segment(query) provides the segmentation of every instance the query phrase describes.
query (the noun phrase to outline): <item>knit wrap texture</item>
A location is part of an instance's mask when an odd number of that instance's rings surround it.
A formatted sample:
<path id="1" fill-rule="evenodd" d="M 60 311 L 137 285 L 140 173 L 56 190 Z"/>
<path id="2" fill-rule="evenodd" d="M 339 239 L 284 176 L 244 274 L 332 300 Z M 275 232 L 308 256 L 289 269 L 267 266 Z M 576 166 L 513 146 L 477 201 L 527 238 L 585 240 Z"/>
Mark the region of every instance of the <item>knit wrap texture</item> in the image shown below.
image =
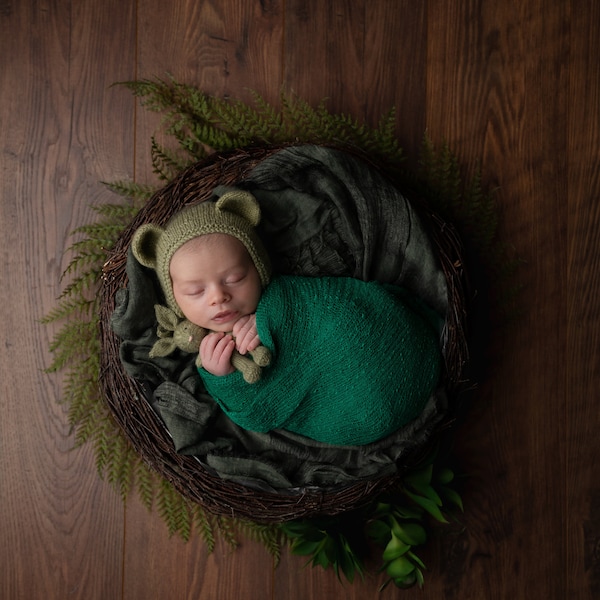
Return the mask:
<path id="1" fill-rule="evenodd" d="M 246 248 L 258 272 L 262 285 L 266 286 L 270 280 L 271 266 L 269 257 L 255 230 L 256 225 L 260 222 L 260 208 L 253 196 L 248 192 L 232 189 L 223 194 L 216 202 L 208 201 L 184 208 L 171 219 L 164 228 L 151 224 L 142 225 L 136 232 L 132 241 L 132 249 L 135 256 L 141 264 L 155 270 L 168 306 L 181 317 L 184 317 L 174 297 L 170 272 L 170 263 L 174 253 L 187 242 L 203 235 L 218 233 L 230 235 L 239 240 Z"/>
<path id="2" fill-rule="evenodd" d="M 326 443 L 340 445 L 363 445 L 379 440 L 404 426 L 420 414 L 438 383 L 441 360 L 438 331 L 424 310 L 399 288 L 349 278 L 278 276 L 266 287 L 256 312 L 256 324 L 261 341 L 273 354 L 272 366 L 264 369 L 262 380 L 252 385 L 245 383 L 239 372 L 220 377 L 198 369 L 208 392 L 235 423 L 248 430 L 259 432 L 283 429 Z"/>

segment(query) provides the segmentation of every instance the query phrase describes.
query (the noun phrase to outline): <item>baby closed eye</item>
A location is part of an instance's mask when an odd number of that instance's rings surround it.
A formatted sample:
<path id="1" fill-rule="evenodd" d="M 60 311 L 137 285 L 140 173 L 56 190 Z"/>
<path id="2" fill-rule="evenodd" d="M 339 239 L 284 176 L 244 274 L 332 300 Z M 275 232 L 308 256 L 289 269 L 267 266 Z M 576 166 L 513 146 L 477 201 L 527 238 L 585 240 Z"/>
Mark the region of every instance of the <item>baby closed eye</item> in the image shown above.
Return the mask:
<path id="1" fill-rule="evenodd" d="M 244 280 L 246 276 L 245 274 L 234 274 L 236 275 L 231 275 L 225 279 L 225 284 L 230 285 L 238 283 Z"/>
<path id="2" fill-rule="evenodd" d="M 195 297 L 200 296 L 205 292 L 204 288 L 192 288 L 183 292 L 183 295 L 190 297 Z"/>

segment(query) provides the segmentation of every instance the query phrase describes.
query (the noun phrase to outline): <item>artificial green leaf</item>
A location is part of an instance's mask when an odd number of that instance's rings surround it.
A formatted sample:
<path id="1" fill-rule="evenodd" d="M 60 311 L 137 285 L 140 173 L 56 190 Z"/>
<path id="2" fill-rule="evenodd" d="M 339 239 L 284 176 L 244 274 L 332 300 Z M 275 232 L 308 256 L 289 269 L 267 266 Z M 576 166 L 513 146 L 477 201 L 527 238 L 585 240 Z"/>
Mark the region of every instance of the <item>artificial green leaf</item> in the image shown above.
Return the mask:
<path id="1" fill-rule="evenodd" d="M 420 567 L 424 569 L 426 568 L 424 563 L 423 562 L 414 552 L 411 551 L 407 553 L 407 557 L 409 558 L 414 562 Z"/>
<path id="2" fill-rule="evenodd" d="M 356 563 L 353 559 L 353 554 L 347 550 L 349 549 L 345 547 L 340 551 L 339 556 L 339 566 L 349 583 L 353 583 L 356 570 Z"/>
<path id="3" fill-rule="evenodd" d="M 442 484 L 445 485 L 451 482 L 454 478 L 454 473 L 451 469 L 447 468 L 443 468 L 436 476 L 437 481 Z"/>
<path id="4" fill-rule="evenodd" d="M 394 508 L 393 515 L 397 518 L 404 520 L 421 520 L 423 516 L 423 510 L 418 507 L 411 508 L 404 506 Z"/>
<path id="5" fill-rule="evenodd" d="M 433 468 L 433 464 L 430 465 L 406 475 L 404 478 L 405 483 L 411 484 L 417 489 L 421 489 L 430 485 L 432 478 Z"/>
<path id="6" fill-rule="evenodd" d="M 444 523 L 448 522 L 440 511 L 439 506 L 428 498 L 412 493 L 405 489 L 405 493 L 416 503 L 420 506 L 439 522 Z"/>
<path id="7" fill-rule="evenodd" d="M 450 502 L 456 506 L 462 511 L 464 511 L 462 500 L 459 494 L 453 489 L 449 487 L 444 486 L 440 486 L 440 493 Z"/>
<path id="8" fill-rule="evenodd" d="M 385 545 L 388 541 L 391 534 L 389 525 L 378 519 L 368 522 L 366 529 L 367 534 L 373 541 L 379 545 Z"/>
<path id="9" fill-rule="evenodd" d="M 296 521 L 285 523 L 281 525 L 282 529 L 286 535 L 295 538 L 300 538 L 313 541 L 318 541 L 322 539 L 324 535 L 322 531 L 310 521 L 304 520 L 302 521 Z"/>
<path id="10" fill-rule="evenodd" d="M 415 565 L 405 556 L 400 556 L 394 560 L 389 563 L 386 568 L 386 573 L 394 579 L 401 578 L 405 577 L 411 573 L 415 570 Z"/>
<path id="11" fill-rule="evenodd" d="M 376 519 L 381 517 L 382 516 L 389 514 L 393 506 L 389 503 L 378 502 L 380 503 L 377 503 L 376 507 L 373 513 L 373 517 Z"/>
<path id="12" fill-rule="evenodd" d="M 409 483 L 413 490 L 422 496 L 427 498 L 433 502 L 438 506 L 442 506 L 442 501 L 439 495 L 429 482 L 426 482 L 426 477 L 422 477 L 424 478 L 414 480 L 409 482 L 405 478 L 405 484 Z"/>
<path id="13" fill-rule="evenodd" d="M 392 519 L 392 529 L 394 536 L 400 539 L 406 544 L 410 546 L 415 546 L 423 544 L 426 542 L 427 536 L 426 531 L 421 524 L 413 522 L 405 522 L 399 523 L 396 519 Z"/>
<path id="14" fill-rule="evenodd" d="M 322 543 L 323 551 L 329 562 L 332 563 L 336 562 L 338 556 L 340 551 L 338 545 L 334 539 L 327 533 Z"/>
<path id="15" fill-rule="evenodd" d="M 320 566 L 324 569 L 326 569 L 330 566 L 330 561 L 326 553 L 323 549 L 318 550 L 320 551 L 315 552 L 312 562 L 312 566 Z"/>
<path id="16" fill-rule="evenodd" d="M 410 587 L 414 586 L 417 580 L 416 574 L 416 570 L 405 576 L 394 579 L 394 582 L 397 587 L 404 589 L 410 588 Z"/>
<path id="17" fill-rule="evenodd" d="M 291 552 L 296 555 L 304 556 L 313 554 L 319 546 L 319 542 L 303 540 L 299 538 L 292 543 L 291 548 Z"/>
<path id="18" fill-rule="evenodd" d="M 384 561 L 391 561 L 403 555 L 411 549 L 411 545 L 402 540 L 394 535 L 393 534 L 385 549 L 383 553 L 382 557 Z"/>

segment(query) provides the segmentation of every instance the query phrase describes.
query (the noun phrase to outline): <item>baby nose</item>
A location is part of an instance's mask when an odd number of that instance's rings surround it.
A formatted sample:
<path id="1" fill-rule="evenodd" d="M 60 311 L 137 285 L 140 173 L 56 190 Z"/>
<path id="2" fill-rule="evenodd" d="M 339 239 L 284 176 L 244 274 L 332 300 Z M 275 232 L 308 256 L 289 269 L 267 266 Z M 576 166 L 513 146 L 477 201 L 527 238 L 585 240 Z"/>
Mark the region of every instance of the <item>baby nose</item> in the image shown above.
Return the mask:
<path id="1" fill-rule="evenodd" d="M 215 286 L 213 289 L 211 298 L 213 304 L 219 304 L 224 302 L 228 300 L 230 296 L 226 290 L 219 286 Z"/>

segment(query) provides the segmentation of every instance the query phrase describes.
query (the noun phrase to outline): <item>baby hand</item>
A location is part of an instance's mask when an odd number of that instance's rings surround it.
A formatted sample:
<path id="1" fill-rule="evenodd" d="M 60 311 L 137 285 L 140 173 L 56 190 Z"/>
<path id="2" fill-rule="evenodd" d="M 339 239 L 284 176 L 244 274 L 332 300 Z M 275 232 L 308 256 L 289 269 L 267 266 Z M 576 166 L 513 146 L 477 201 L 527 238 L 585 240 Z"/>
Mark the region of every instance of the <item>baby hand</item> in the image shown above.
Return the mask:
<path id="1" fill-rule="evenodd" d="M 254 313 L 240 318 L 239 320 L 234 323 L 233 330 L 233 335 L 235 339 L 236 348 L 240 354 L 244 354 L 257 348 L 261 342 L 259 338 L 256 326 L 256 317 Z"/>
<path id="2" fill-rule="evenodd" d="M 200 357 L 203 368 L 210 373 L 217 376 L 223 376 L 234 372 L 234 368 L 231 363 L 231 359 L 235 346 L 235 342 L 231 336 L 221 332 L 211 333 L 204 337 L 200 345 Z"/>

